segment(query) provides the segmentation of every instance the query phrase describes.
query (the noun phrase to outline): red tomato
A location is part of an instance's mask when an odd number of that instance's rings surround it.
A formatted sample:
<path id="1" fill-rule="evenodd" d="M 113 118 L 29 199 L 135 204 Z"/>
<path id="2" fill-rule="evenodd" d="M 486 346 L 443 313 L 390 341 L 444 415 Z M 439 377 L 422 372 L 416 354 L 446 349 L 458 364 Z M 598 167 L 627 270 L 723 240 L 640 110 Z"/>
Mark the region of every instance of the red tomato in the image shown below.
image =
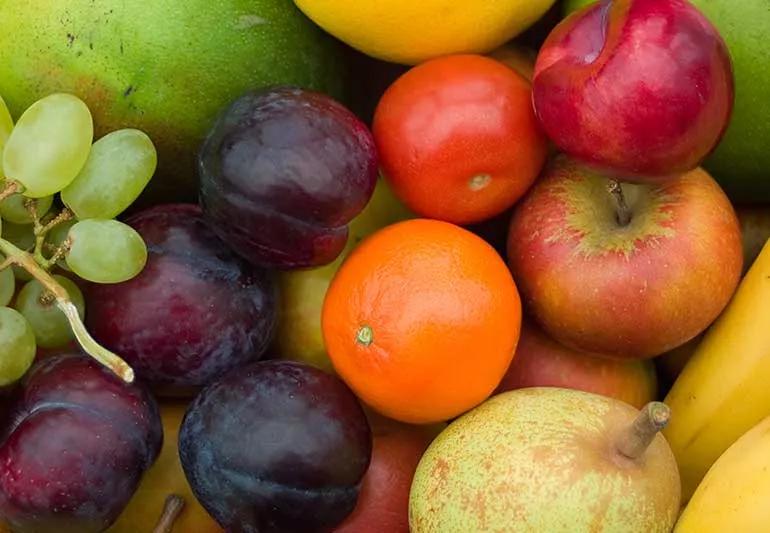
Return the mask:
<path id="1" fill-rule="evenodd" d="M 490 58 L 474 55 L 456 55 L 434 59 L 411 69 L 390 86 L 381 99 L 375 113 L 373 129 L 384 173 L 399 198 L 418 215 L 460 224 L 475 223 L 492 217 L 506 210 L 522 196 L 535 180 L 546 160 L 547 141 L 536 120 L 531 102 L 531 88 L 529 82 L 511 68 Z"/>

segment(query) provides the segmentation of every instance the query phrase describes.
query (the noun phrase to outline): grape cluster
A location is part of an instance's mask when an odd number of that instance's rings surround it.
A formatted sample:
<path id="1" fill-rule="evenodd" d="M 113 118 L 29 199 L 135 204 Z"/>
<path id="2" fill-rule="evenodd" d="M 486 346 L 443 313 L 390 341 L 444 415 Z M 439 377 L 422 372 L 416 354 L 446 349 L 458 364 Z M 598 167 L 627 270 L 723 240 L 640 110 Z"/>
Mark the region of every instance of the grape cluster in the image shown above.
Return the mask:
<path id="1" fill-rule="evenodd" d="M 113 355 L 97 346 L 82 326 L 85 310 L 83 294 L 75 282 L 76 278 L 97 283 L 117 283 L 136 277 L 147 261 L 147 248 L 135 229 L 114 219 L 133 203 L 151 179 L 157 164 L 156 149 L 147 134 L 134 129 L 124 129 L 112 132 L 93 142 L 94 129 L 91 113 L 85 103 L 73 95 L 58 92 L 31 104 L 15 124 L 1 96 L 0 104 L 0 254 L 0 374 L 0 387 L 15 382 L 28 370 L 39 348 L 59 348 L 76 338 L 89 353 L 108 362 Z"/>

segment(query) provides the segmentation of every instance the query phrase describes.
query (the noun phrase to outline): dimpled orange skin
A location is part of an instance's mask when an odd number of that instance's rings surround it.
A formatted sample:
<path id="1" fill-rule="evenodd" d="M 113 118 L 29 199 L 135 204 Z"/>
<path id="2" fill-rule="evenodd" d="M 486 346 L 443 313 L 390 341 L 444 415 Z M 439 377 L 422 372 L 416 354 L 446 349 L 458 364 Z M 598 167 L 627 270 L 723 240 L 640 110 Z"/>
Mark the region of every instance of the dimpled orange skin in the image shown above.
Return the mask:
<path id="1" fill-rule="evenodd" d="M 477 223 L 502 213 L 520 199 L 533 183 L 544 165 L 547 154 L 547 141 L 539 126 L 532 107 L 530 82 L 507 65 L 490 58 L 474 55 L 458 55 L 438 58 L 412 68 L 388 88 L 377 105 L 372 128 L 384 175 L 401 201 L 419 215 L 459 224 Z"/>
<path id="2" fill-rule="evenodd" d="M 450 419 L 478 405 L 492 393 L 510 364 L 518 341 L 521 322 L 521 303 L 515 283 L 500 256 L 484 240 L 461 228 L 441 221 L 418 219 L 402 222 L 382 229 L 367 239 L 351 254 L 335 276 L 325 298 L 322 316 L 322 327 L 326 346 L 335 369 L 362 401 L 386 416 L 408 423 L 431 423 Z"/>

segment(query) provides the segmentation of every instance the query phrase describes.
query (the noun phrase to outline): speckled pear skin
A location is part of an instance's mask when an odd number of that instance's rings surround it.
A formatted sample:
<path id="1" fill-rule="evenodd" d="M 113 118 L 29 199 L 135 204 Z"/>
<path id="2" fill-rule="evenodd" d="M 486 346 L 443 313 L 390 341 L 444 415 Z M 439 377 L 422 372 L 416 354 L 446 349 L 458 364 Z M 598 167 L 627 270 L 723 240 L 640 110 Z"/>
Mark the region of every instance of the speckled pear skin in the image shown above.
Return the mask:
<path id="1" fill-rule="evenodd" d="M 609 398 L 579 391 L 553 388 L 531 388 L 512 391 L 494 397 L 454 422 L 433 442 L 420 462 L 411 488 L 409 516 L 411 533 L 526 532 L 654 533 L 671 531 L 679 511 L 681 487 L 675 459 L 665 439 L 658 434 L 638 462 L 620 456 L 613 446 L 619 432 L 632 424 L 639 411 L 625 403 Z"/>

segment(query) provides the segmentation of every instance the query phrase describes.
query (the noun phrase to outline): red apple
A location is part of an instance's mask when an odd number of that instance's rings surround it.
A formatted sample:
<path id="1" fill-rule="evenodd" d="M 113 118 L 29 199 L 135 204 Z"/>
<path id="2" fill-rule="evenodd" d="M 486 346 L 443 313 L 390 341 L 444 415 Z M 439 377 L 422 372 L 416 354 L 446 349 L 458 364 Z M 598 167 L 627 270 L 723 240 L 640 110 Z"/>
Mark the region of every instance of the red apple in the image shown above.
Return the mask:
<path id="1" fill-rule="evenodd" d="M 528 387 L 557 387 L 581 390 L 615 398 L 640 408 L 657 397 L 657 382 L 654 364 L 649 360 L 628 360 L 612 359 L 566 347 L 549 338 L 533 321 L 525 320 L 522 325 L 521 334 L 514 358 L 510 366 L 497 389 L 496 393 Z"/>
<path id="2" fill-rule="evenodd" d="M 715 147 L 726 128 L 732 109 L 734 91 L 731 61 L 726 45 L 714 26 L 687 0 L 603 0 L 574 13 L 559 24 L 548 37 L 538 56 L 533 85 L 533 99 L 537 115 L 545 131 L 563 152 L 629 181 L 659 181 L 696 167 Z"/>
<path id="3" fill-rule="evenodd" d="M 508 261 L 526 304 L 541 326 L 560 343 L 583 350 L 623 358 L 649 358 L 679 346 L 705 329 L 724 308 L 739 282 L 743 257 L 740 228 L 734 209 L 718 184 L 702 169 L 693 170 L 663 185 L 627 184 L 622 186 L 562 155 L 552 163 L 524 201 L 514 211 L 508 241 Z"/>
<path id="4" fill-rule="evenodd" d="M 439 426 L 412 426 L 382 419 L 372 426 L 374 434 L 371 462 L 363 481 L 356 508 L 341 525 L 334 529 L 334 533 L 370 533 L 374 532 L 409 533 L 408 508 L 410 488 L 418 464 L 423 454 L 439 431 Z"/>

